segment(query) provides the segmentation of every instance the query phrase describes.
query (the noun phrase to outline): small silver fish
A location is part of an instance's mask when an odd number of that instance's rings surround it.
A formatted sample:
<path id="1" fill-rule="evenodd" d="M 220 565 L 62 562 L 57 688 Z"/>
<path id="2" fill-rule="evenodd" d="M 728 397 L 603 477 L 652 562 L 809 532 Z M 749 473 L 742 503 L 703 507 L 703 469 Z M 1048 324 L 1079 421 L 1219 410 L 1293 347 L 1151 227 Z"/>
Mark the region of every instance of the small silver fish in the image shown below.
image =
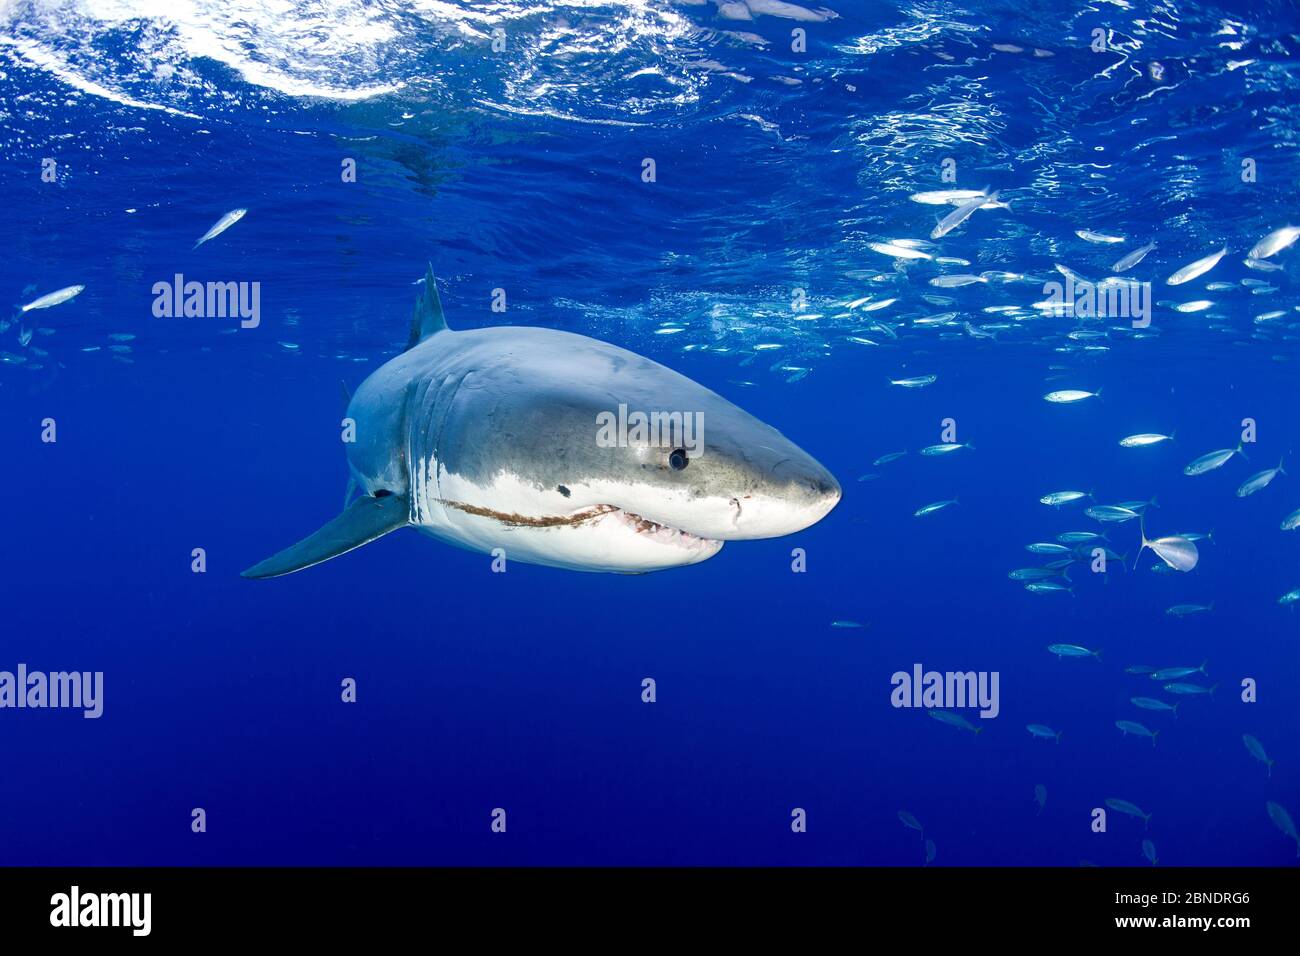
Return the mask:
<path id="1" fill-rule="evenodd" d="M 1213 610 L 1213 601 L 1209 605 L 1187 604 L 1180 604 L 1172 606 L 1166 610 L 1166 614 L 1172 616 L 1182 618 L 1193 614 L 1209 612 Z"/>
<path id="2" fill-rule="evenodd" d="M 1079 544 L 1099 540 L 1104 540 L 1107 536 L 1095 532 L 1081 531 L 1074 532 L 1066 532 L 1057 536 L 1057 540 L 1065 544 Z"/>
<path id="3" fill-rule="evenodd" d="M 1052 492 L 1040 498 L 1041 503 L 1049 506 L 1058 507 L 1063 504 L 1082 499 L 1091 497 L 1091 494 L 1073 490 L 1066 490 L 1064 491 Z"/>
<path id="4" fill-rule="evenodd" d="M 1300 236 L 1300 228 L 1289 226 L 1275 230 L 1264 237 L 1248 252 L 1249 259 L 1260 260 L 1266 259 L 1291 246 Z"/>
<path id="5" fill-rule="evenodd" d="M 1108 505 L 1092 506 L 1084 510 L 1085 515 L 1096 520 L 1109 523 L 1129 521 L 1141 517 L 1140 513 L 1120 506 Z"/>
<path id="6" fill-rule="evenodd" d="M 1257 738 L 1249 734 L 1243 734 L 1242 740 L 1249 753 L 1256 759 L 1265 764 L 1268 769 L 1268 776 L 1271 777 L 1271 769 L 1275 761 L 1269 758 L 1262 745 Z"/>
<path id="7" fill-rule="evenodd" d="M 68 301 L 80 294 L 84 289 L 85 285 L 75 285 L 63 288 L 43 296 L 21 307 L 20 311 L 24 313 L 35 310 L 48 308 Z"/>
<path id="8" fill-rule="evenodd" d="M 996 201 L 998 196 L 996 192 L 987 197 L 977 197 L 961 204 L 941 220 L 930 233 L 930 239 L 939 239 L 959 226 L 987 201 Z"/>
<path id="9" fill-rule="evenodd" d="M 1152 741 L 1153 746 L 1155 745 L 1157 736 L 1159 731 L 1151 731 L 1143 725 L 1133 721 L 1123 720 L 1119 720 L 1114 723 L 1121 731 L 1125 737 L 1131 733 L 1138 736 L 1149 737 Z"/>
<path id="10" fill-rule="evenodd" d="M 1223 449 L 1211 452 L 1201 456 L 1190 463 L 1184 469 L 1184 474 L 1190 476 L 1197 476 L 1219 468 L 1235 455 L 1245 457 L 1242 444 L 1240 442 L 1235 449 Z"/>
<path id="11" fill-rule="evenodd" d="M 1026 549 L 1032 553 L 1045 554 L 1066 554 L 1071 553 L 1071 549 L 1063 544 L 1047 542 L 1037 542 L 1026 545 Z"/>
<path id="12" fill-rule="evenodd" d="M 1035 581 L 1048 579 L 1056 576 L 1056 570 L 1048 568 L 1020 568 L 1012 571 L 1008 573 L 1008 577 L 1012 580 L 1021 581 Z"/>
<path id="13" fill-rule="evenodd" d="M 965 274 L 947 275 L 933 277 L 929 281 L 931 285 L 940 288 L 956 288 L 988 281 L 981 276 Z"/>
<path id="14" fill-rule="evenodd" d="M 867 247 L 878 253 L 896 258 L 931 260 L 933 256 L 923 251 L 894 243 L 870 242 Z"/>
<path id="15" fill-rule="evenodd" d="M 1183 537 L 1175 535 L 1150 540 L 1146 538 L 1143 526 L 1141 533 L 1142 537 L 1138 558 L 1143 550 L 1150 548 L 1168 565 L 1177 570 L 1187 572 L 1194 569 L 1199 559 L 1199 553 L 1195 543 Z M 1135 569 L 1137 564 L 1137 558 L 1135 558 Z"/>
<path id="16" fill-rule="evenodd" d="M 1216 265 L 1227 252 L 1226 246 L 1218 251 L 1195 261 L 1179 269 L 1166 279 L 1167 285 L 1179 285 L 1195 279 L 1209 271 Z"/>
<path id="17" fill-rule="evenodd" d="M 943 710 L 931 709 L 926 711 L 929 716 L 940 722 L 961 730 L 968 730 L 977 736 L 984 728 L 974 726 L 965 718 L 958 714 Z"/>
<path id="18" fill-rule="evenodd" d="M 1177 717 L 1177 708 L 1181 702 L 1171 705 L 1164 701 L 1157 699 L 1139 696 L 1131 698 L 1131 703 L 1142 709 L 1153 711 L 1171 712 Z"/>
<path id="19" fill-rule="evenodd" d="M 912 201 L 924 204 L 936 205 L 961 204 L 978 198 L 987 199 L 986 194 L 981 190 L 954 190 L 925 191 L 914 194 L 909 197 Z"/>
<path id="20" fill-rule="evenodd" d="M 919 388 L 927 386 L 934 383 L 937 379 L 937 375 L 931 374 L 895 380 L 890 379 L 889 384 L 907 388 Z"/>
<path id="21" fill-rule="evenodd" d="M 1245 497 L 1265 488 L 1279 474 L 1286 474 L 1282 466 L 1281 459 L 1279 465 L 1274 468 L 1261 471 L 1247 478 L 1236 491 L 1236 497 Z"/>
<path id="22" fill-rule="evenodd" d="M 1152 841 L 1148 839 L 1144 839 L 1141 844 L 1143 856 L 1154 866 L 1158 864 L 1158 860 L 1156 850 Z"/>
<path id="23" fill-rule="evenodd" d="M 243 218 L 247 214 L 247 209 L 239 208 L 226 213 L 196 242 L 193 248 L 197 249 L 202 244 L 218 236 Z"/>
<path id="24" fill-rule="evenodd" d="M 1300 858 L 1300 839 L 1295 824 L 1287 811 L 1280 804 L 1270 801 L 1266 803 L 1267 813 L 1274 824 L 1286 835 L 1297 842 L 1297 858 Z"/>
<path id="25" fill-rule="evenodd" d="M 1145 256 L 1157 247 L 1157 243 L 1153 241 L 1125 255 L 1112 266 L 1112 271 L 1117 272 L 1124 272 L 1140 263 Z"/>
<path id="26" fill-rule="evenodd" d="M 1093 651 L 1081 646 L 1069 644 L 1053 644 L 1048 646 L 1049 652 L 1056 654 L 1058 658 L 1069 657 L 1079 658 L 1086 657 L 1100 657 L 1101 650 Z"/>
<path id="27" fill-rule="evenodd" d="M 1079 238 L 1091 243 L 1106 244 L 1115 244 L 1122 243 L 1127 240 L 1123 237 L 1112 236 L 1087 230 L 1076 230 L 1076 234 Z"/>
<path id="28" fill-rule="evenodd" d="M 1026 584 L 1024 588 L 1032 593 L 1069 593 L 1073 596 L 1073 591 L 1071 587 L 1059 582 L 1051 580 L 1043 580 Z"/>
<path id="29" fill-rule="evenodd" d="M 1194 667 L 1182 666 L 1159 669 L 1150 673 L 1150 678 L 1157 681 L 1164 681 L 1175 680 L 1198 673 L 1206 674 L 1205 668 L 1208 661 L 1204 661 L 1201 665 Z"/>
<path id="30" fill-rule="evenodd" d="M 1101 389 L 1091 392 L 1075 389 L 1051 391 L 1043 396 L 1046 401 L 1057 404 L 1073 404 L 1091 398 L 1100 396 Z"/>
<path id="31" fill-rule="evenodd" d="M 918 508 L 914 513 L 915 517 L 925 516 L 939 511 L 949 506 L 958 504 L 957 499 L 938 501 Z"/>
<path id="32" fill-rule="evenodd" d="M 1173 441 L 1173 436 L 1156 433 L 1142 433 L 1128 436 L 1120 440 L 1119 444 L 1123 447 L 1129 448 L 1134 447 L 1145 447 L 1165 441 Z"/>
<path id="33" fill-rule="evenodd" d="M 1118 798 L 1106 798 L 1105 802 L 1110 808 L 1122 813 L 1140 818 L 1144 820 L 1144 829 L 1149 822 L 1151 815 L 1143 812 L 1139 807 L 1129 801 Z"/>
<path id="34" fill-rule="evenodd" d="M 974 450 L 973 443 L 967 443 L 961 444 L 954 442 L 947 442 L 939 444 L 933 445 L 921 449 L 920 455 L 930 457 L 945 455 L 964 449 Z"/>

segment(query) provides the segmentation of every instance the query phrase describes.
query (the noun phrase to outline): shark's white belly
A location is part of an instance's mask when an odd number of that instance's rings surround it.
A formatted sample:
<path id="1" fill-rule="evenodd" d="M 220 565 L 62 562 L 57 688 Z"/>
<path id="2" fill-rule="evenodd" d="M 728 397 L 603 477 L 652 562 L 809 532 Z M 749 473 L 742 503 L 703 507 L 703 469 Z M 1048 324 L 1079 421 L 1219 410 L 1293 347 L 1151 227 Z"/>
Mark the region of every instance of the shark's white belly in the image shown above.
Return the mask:
<path id="1" fill-rule="evenodd" d="M 447 521 L 423 521 L 416 526 L 423 532 L 448 543 L 489 554 L 500 548 L 505 559 L 575 570 L 634 573 L 647 572 L 698 563 L 714 555 L 721 549 L 723 542 L 692 537 L 686 545 L 669 539 L 683 534 L 666 528 L 662 538 L 636 529 L 634 519 L 616 511 L 595 518 L 580 525 L 541 527 L 510 525 L 495 519 L 476 515 L 450 514 Z"/>

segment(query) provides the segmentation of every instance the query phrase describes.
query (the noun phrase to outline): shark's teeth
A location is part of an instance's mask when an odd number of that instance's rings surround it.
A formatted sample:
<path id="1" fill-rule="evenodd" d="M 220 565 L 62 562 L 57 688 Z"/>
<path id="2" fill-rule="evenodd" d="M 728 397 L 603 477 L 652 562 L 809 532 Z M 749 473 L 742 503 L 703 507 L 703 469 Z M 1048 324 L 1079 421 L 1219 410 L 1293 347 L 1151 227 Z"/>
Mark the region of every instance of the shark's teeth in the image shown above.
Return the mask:
<path id="1" fill-rule="evenodd" d="M 685 547 L 696 547 L 710 543 L 710 539 L 705 539 L 685 531 L 660 524 L 637 514 L 617 508 L 612 514 L 639 534 L 644 534 L 664 543 L 673 544 Z"/>

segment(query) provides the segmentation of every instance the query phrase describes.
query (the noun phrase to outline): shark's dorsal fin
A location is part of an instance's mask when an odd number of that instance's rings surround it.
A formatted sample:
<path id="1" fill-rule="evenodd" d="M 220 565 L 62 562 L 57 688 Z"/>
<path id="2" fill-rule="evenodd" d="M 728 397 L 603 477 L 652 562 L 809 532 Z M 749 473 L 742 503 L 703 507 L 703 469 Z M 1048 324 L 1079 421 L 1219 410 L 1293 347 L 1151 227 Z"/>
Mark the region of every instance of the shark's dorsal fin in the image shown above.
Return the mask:
<path id="1" fill-rule="evenodd" d="M 287 574 L 322 562 L 354 549 L 408 524 L 409 502 L 405 496 L 387 495 L 381 497 L 368 496 L 357 499 L 344 512 L 304 539 L 241 573 L 244 578 L 268 578 Z"/>
<path id="2" fill-rule="evenodd" d="M 417 301 L 411 322 L 410 334 L 407 346 L 408 350 L 427 338 L 447 328 L 436 286 L 436 281 L 430 264 L 423 281 L 423 289 Z"/>

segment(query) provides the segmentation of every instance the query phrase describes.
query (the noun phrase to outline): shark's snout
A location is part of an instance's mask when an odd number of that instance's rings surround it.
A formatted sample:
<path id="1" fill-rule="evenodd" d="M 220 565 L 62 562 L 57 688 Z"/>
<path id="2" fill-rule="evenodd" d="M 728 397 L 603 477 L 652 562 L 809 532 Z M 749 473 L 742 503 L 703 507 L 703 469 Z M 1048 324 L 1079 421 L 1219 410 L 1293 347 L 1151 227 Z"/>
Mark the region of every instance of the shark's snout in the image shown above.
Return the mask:
<path id="1" fill-rule="evenodd" d="M 843 491 L 834 476 L 818 462 L 806 454 L 802 454 L 798 459 L 785 458 L 771 469 L 771 480 L 777 483 L 788 483 L 796 487 L 800 493 L 805 492 L 818 497 L 833 496 L 837 502 Z"/>
<path id="2" fill-rule="evenodd" d="M 776 464 L 748 495 L 736 499 L 737 514 L 733 524 L 734 531 L 719 537 L 736 540 L 777 537 L 798 532 L 820 521 L 837 505 L 842 495 L 842 488 L 830 472 L 809 456 L 802 455 L 798 458 L 787 458 Z"/>

